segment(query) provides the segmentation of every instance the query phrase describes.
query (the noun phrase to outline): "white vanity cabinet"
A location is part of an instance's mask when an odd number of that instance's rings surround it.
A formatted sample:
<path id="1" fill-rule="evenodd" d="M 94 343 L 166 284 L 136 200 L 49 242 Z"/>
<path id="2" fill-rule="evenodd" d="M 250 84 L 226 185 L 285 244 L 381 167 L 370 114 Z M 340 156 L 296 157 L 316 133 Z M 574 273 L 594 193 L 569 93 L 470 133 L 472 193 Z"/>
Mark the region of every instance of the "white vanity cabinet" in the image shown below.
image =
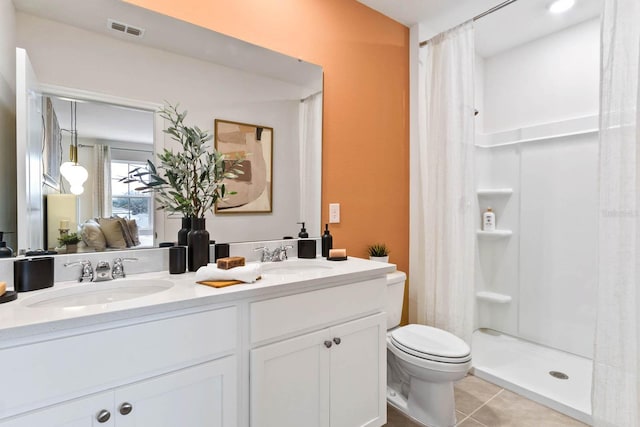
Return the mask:
<path id="1" fill-rule="evenodd" d="M 14 385 L 3 389 L 0 399 L 0 427 L 65 427 L 106 426 L 127 427 L 138 426 L 171 427 L 236 426 L 238 414 L 237 318 L 236 306 L 195 312 L 173 312 L 169 318 L 138 318 L 131 324 L 120 325 L 109 323 L 100 326 L 100 330 L 70 332 L 57 338 L 43 337 L 30 344 L 10 346 L 0 349 L 0 359 L 7 368 L 3 383 Z"/>
<path id="2" fill-rule="evenodd" d="M 222 359 L 209 362 L 118 388 L 86 397 L 58 404 L 17 417 L 5 422 L 0 422 L 2 427 L 138 427 L 143 426 L 166 427 L 218 427 L 235 425 L 237 406 L 235 391 L 236 377 L 236 365 L 234 355 Z"/>
<path id="3" fill-rule="evenodd" d="M 257 345 L 251 350 L 250 385 L 251 427 L 299 426 L 314 427 L 339 427 L 382 426 L 386 421 L 386 315 L 383 311 L 386 283 L 382 278 L 254 303 L 251 308 L 252 338 Z M 289 335 L 297 335 L 265 345 L 258 345 L 263 341 Z"/>

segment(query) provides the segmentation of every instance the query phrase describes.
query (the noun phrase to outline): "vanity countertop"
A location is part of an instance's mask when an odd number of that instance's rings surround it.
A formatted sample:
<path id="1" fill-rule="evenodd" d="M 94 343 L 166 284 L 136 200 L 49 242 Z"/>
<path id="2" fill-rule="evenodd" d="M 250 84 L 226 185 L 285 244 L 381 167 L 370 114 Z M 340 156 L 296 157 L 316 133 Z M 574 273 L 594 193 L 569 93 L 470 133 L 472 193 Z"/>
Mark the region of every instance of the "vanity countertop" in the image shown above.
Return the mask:
<path id="1" fill-rule="evenodd" d="M 160 315 L 176 310 L 191 309 L 211 305 L 222 305 L 249 298 L 256 299 L 280 296 L 298 291 L 308 291 L 376 277 L 395 271 L 395 265 L 350 257 L 345 261 L 328 261 L 322 258 L 310 259 L 292 259 L 283 262 L 263 264 L 262 279 L 252 284 L 241 284 L 220 288 L 215 288 L 195 283 L 195 273 L 171 275 L 166 271 L 129 275 L 123 280 L 169 281 L 174 284 L 171 288 L 149 295 L 116 302 L 68 307 L 29 307 L 27 303 L 48 293 L 65 289 L 90 287 L 94 289 L 107 284 L 116 284 L 118 280 L 103 282 L 80 283 L 76 282 L 61 282 L 48 289 L 20 294 L 16 301 L 0 305 L 0 349 L 5 345 L 14 345 L 31 341 L 41 334 L 66 334 L 70 329 L 95 328 L 107 322 L 125 322 L 129 319 Z M 298 271 L 295 266 L 307 267 Z"/>

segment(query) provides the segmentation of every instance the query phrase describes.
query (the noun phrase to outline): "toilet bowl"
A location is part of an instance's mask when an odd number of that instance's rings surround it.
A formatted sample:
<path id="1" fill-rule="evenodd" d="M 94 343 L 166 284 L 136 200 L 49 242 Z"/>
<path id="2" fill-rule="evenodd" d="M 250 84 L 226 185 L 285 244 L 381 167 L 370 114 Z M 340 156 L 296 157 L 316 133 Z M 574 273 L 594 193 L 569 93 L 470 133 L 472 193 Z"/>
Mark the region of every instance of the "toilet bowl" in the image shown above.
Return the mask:
<path id="1" fill-rule="evenodd" d="M 464 377 L 471 366 L 471 355 L 469 346 L 461 339 L 444 330 L 422 325 L 410 325 L 399 327 L 406 276 L 404 272 L 394 272 L 387 276 L 388 291 L 387 324 L 387 397 L 389 403 L 416 420 L 430 427 L 447 427 L 454 426 L 456 422 L 453 384 Z"/>

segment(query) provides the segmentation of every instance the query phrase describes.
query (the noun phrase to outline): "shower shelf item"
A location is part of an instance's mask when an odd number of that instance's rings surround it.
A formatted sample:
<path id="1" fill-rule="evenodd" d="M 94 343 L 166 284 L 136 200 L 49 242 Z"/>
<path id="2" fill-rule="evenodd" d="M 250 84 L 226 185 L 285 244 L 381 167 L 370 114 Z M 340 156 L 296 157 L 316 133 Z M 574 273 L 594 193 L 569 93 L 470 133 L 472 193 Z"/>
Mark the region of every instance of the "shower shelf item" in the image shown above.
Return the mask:
<path id="1" fill-rule="evenodd" d="M 478 238 L 491 240 L 502 239 L 510 237 L 513 233 L 511 230 L 500 229 L 493 231 L 477 230 L 477 234 Z"/>
<path id="2" fill-rule="evenodd" d="M 485 188 L 481 189 L 477 189 L 477 195 L 480 196 L 509 196 L 513 193 L 513 189 L 511 188 L 497 188 L 493 189 L 489 188 Z"/>
<path id="3" fill-rule="evenodd" d="M 512 299 L 512 297 L 508 295 L 487 291 L 480 291 L 476 293 L 476 299 L 487 302 L 503 304 L 510 303 Z"/>

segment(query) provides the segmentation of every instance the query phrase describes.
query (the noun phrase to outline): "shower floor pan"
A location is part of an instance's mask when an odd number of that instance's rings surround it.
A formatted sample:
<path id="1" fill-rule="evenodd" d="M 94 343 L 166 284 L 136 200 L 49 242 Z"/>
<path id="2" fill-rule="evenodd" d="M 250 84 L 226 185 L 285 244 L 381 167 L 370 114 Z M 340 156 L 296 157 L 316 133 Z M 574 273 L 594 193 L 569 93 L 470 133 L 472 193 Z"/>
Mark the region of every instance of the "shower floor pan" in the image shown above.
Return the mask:
<path id="1" fill-rule="evenodd" d="M 539 345 L 488 329 L 480 329 L 474 332 L 472 341 L 473 373 L 479 377 L 588 424 L 592 425 L 590 400 L 592 376 L 592 360 Z M 566 379 L 557 373 L 566 374 Z M 549 373 L 556 372 L 555 376 Z"/>

